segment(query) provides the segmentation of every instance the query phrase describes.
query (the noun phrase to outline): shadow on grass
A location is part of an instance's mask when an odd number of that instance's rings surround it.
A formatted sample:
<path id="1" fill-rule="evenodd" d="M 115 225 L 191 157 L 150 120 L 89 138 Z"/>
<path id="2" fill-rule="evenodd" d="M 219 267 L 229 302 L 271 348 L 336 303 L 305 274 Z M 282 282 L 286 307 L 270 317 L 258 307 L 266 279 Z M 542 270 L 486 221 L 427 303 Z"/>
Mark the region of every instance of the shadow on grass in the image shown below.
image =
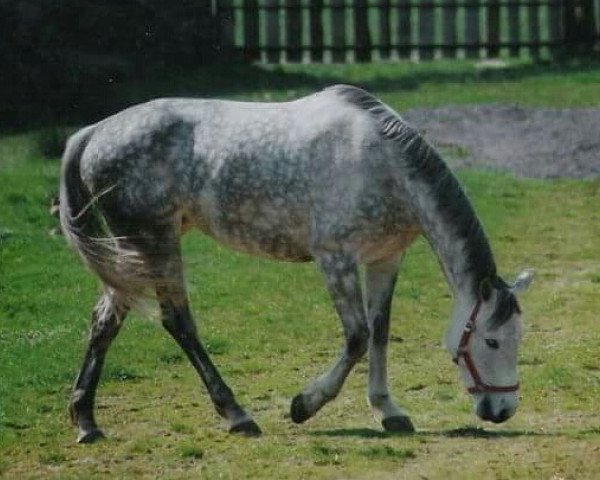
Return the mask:
<path id="1" fill-rule="evenodd" d="M 522 430 L 487 430 L 480 427 L 467 426 L 458 428 L 445 430 L 419 430 L 412 434 L 396 433 L 383 431 L 367 428 L 346 428 L 310 431 L 309 435 L 320 437 L 341 437 L 374 438 L 415 437 L 435 437 L 458 438 L 485 438 L 489 439 L 500 438 L 527 437 L 549 437 L 569 435 L 596 435 L 600 433 L 599 429 L 590 429 L 574 432 L 548 431 Z"/>
<path id="2" fill-rule="evenodd" d="M 6 98 L 0 123 L 0 131 L 16 131 L 53 126 L 83 124 L 93 122 L 133 104 L 162 96 L 205 97 L 249 96 L 268 93 L 279 99 L 297 96 L 301 93 L 316 91 L 334 83 L 354 83 L 362 87 L 379 93 L 417 90 L 422 83 L 481 83 L 516 80 L 547 75 L 577 73 L 600 69 L 600 60 L 590 57 L 583 61 L 578 59 L 559 63 L 518 63 L 499 68 L 475 68 L 472 62 L 435 62 L 419 64 L 386 64 L 310 66 L 288 67 L 227 63 L 201 66 L 190 69 L 166 69 L 147 72 L 143 78 L 120 78 L 107 71 L 67 88 L 45 92 L 41 86 L 37 99 L 16 87 L 14 92 L 4 91 L 2 96 Z"/>

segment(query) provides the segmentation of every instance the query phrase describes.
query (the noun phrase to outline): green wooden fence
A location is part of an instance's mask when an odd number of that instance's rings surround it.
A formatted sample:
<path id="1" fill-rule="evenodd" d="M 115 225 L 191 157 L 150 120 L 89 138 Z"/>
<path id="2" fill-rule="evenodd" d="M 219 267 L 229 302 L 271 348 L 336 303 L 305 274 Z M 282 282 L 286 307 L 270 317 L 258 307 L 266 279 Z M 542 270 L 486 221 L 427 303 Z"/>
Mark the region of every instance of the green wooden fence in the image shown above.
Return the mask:
<path id="1" fill-rule="evenodd" d="M 238 52 L 247 60 L 271 63 L 292 62 L 366 62 L 375 60 L 453 58 L 494 58 L 500 55 L 541 57 L 567 51 L 572 48 L 598 48 L 600 36 L 600 0 L 311 0 L 218 0 L 216 4 L 218 23 L 218 43 L 224 51 Z"/>

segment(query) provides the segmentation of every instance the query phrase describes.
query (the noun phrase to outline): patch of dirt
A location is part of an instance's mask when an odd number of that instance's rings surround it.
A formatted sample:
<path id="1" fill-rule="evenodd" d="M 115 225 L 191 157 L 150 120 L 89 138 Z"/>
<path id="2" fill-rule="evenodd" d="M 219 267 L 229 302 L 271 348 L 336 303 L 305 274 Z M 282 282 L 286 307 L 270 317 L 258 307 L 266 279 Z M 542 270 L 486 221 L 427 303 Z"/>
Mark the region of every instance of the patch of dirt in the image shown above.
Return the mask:
<path id="1" fill-rule="evenodd" d="M 600 109 L 575 109 L 525 108 L 513 105 L 490 104 L 475 106 L 455 106 L 432 109 L 415 109 L 404 112 L 402 116 L 411 124 L 423 132 L 428 140 L 440 150 L 453 168 L 480 168 L 509 171 L 517 176 L 535 178 L 600 178 Z"/>

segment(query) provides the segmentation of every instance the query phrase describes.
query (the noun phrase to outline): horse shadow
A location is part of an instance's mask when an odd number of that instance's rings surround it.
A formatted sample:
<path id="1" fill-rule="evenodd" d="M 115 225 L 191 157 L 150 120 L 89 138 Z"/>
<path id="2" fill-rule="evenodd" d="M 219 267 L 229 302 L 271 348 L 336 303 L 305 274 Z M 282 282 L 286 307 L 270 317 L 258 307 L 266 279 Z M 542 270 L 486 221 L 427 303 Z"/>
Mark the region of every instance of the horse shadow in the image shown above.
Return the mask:
<path id="1" fill-rule="evenodd" d="M 309 435 L 317 437 L 351 437 L 367 439 L 375 439 L 373 438 L 385 439 L 397 437 L 432 437 L 455 438 L 474 438 L 495 439 L 525 437 L 553 437 L 565 435 L 567 432 L 538 430 L 520 429 L 511 429 L 493 430 L 467 425 L 467 426 L 449 429 L 426 429 L 418 430 L 413 433 L 401 433 L 389 432 L 368 428 L 344 428 L 316 430 L 309 432 Z M 600 433 L 600 429 L 587 429 L 577 432 L 568 432 L 577 435 L 595 435 Z"/>

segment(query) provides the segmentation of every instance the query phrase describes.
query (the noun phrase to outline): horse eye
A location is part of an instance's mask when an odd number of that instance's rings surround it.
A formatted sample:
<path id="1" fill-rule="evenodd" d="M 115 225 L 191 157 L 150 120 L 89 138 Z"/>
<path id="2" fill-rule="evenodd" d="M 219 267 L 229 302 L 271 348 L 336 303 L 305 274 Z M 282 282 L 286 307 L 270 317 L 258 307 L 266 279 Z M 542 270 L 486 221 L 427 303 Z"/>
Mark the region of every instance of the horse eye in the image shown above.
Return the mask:
<path id="1" fill-rule="evenodd" d="M 497 340 L 493 339 L 485 339 L 487 346 L 493 349 L 497 349 L 499 348 L 499 344 Z"/>

